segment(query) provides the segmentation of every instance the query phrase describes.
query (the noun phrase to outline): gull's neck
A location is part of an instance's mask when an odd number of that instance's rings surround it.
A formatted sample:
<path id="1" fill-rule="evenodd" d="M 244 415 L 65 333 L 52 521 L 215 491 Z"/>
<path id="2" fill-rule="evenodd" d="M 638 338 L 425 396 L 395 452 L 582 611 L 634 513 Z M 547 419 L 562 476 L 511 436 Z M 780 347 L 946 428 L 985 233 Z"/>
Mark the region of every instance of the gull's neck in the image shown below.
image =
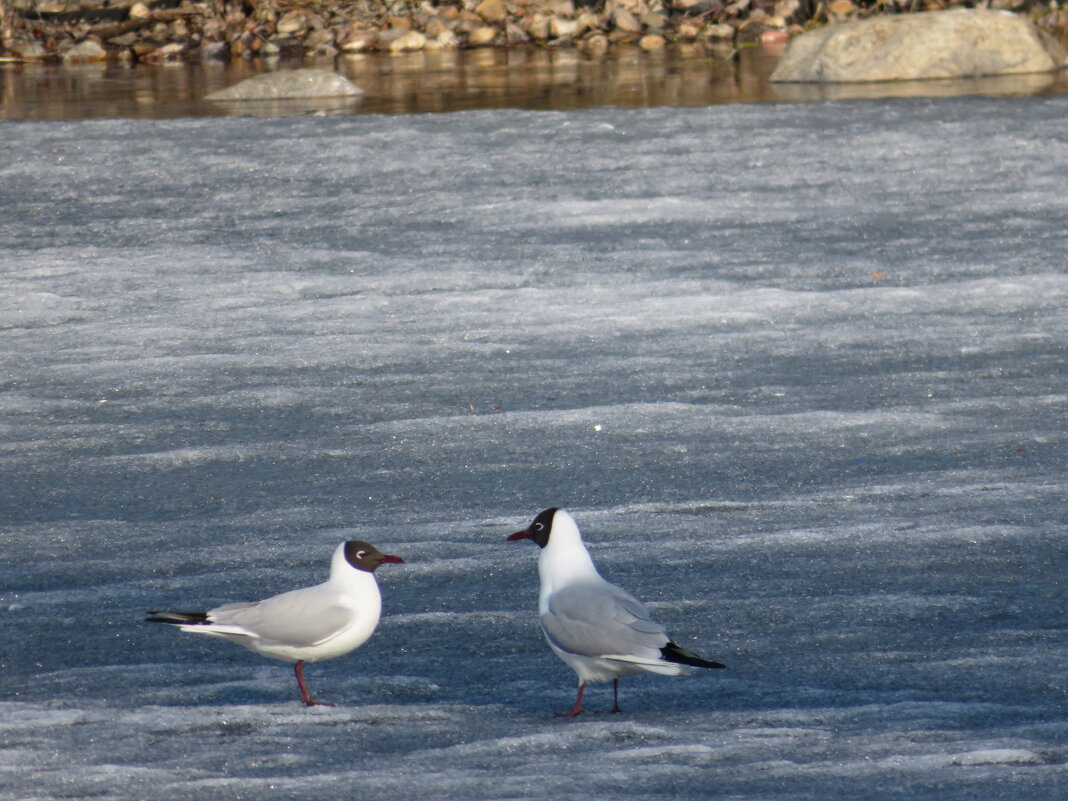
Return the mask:
<path id="1" fill-rule="evenodd" d="M 335 550 L 332 557 L 330 571 L 330 577 L 327 583 L 341 590 L 357 591 L 375 596 L 379 595 L 377 582 L 373 573 L 358 569 L 350 564 L 345 557 L 345 543 L 343 542 Z"/>
<path id="2" fill-rule="evenodd" d="M 565 511 L 559 509 L 554 516 L 551 533 L 548 544 L 541 551 L 539 558 L 540 595 L 543 602 L 552 593 L 564 586 L 572 583 L 602 580 L 582 539 L 578 528 L 571 516 Z"/>

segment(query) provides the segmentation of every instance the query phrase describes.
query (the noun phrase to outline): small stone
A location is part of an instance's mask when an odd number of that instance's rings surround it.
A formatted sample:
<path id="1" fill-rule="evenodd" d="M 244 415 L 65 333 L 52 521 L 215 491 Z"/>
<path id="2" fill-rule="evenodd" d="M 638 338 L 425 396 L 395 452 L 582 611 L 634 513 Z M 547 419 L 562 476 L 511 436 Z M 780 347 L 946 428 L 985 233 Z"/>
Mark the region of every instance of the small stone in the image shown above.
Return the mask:
<path id="1" fill-rule="evenodd" d="M 155 64 L 166 63 L 172 63 L 180 61 L 185 49 L 184 45 L 179 43 L 170 43 L 144 54 L 140 59 L 142 62 Z"/>
<path id="2" fill-rule="evenodd" d="M 609 42 L 607 37 L 602 34 L 597 34 L 577 42 L 577 47 L 583 54 L 593 57 L 599 57 L 604 55 L 609 49 Z"/>
<path id="3" fill-rule="evenodd" d="M 655 34 L 649 34 L 642 37 L 639 41 L 639 47 L 646 52 L 650 52 L 660 50 L 664 48 L 666 41 L 662 36 Z"/>
<path id="4" fill-rule="evenodd" d="M 617 8 L 612 15 L 612 23 L 615 29 L 629 33 L 636 33 L 642 30 L 641 22 L 630 12 L 622 8 Z"/>
<path id="5" fill-rule="evenodd" d="M 122 47 L 124 48 L 132 46 L 139 38 L 138 33 L 132 31 L 127 33 L 107 39 L 107 44 L 117 47 Z"/>
<path id="6" fill-rule="evenodd" d="M 771 45 L 782 44 L 788 41 L 790 37 L 786 31 L 779 29 L 769 28 L 761 33 L 758 38 L 759 43 L 765 45 Z"/>
<path id="7" fill-rule="evenodd" d="M 692 21 L 685 21 L 678 24 L 676 28 L 676 34 L 678 38 L 685 40 L 692 40 L 697 38 L 701 32 L 701 27 L 699 23 Z"/>
<path id="8" fill-rule="evenodd" d="M 425 35 L 419 32 L 410 30 L 405 32 L 400 36 L 389 42 L 386 48 L 389 52 L 412 52 L 422 50 L 427 42 Z"/>
<path id="9" fill-rule="evenodd" d="M 504 21 L 507 15 L 507 9 L 503 0 L 483 0 L 474 9 L 475 13 L 484 20 L 488 22 L 500 22 Z"/>
<path id="10" fill-rule="evenodd" d="M 424 27 L 424 32 L 429 39 L 436 39 L 443 32 L 449 29 L 447 22 L 443 16 L 439 15 L 434 15 L 428 19 Z"/>
<path id="11" fill-rule="evenodd" d="M 496 29 L 488 26 L 481 26 L 472 31 L 468 36 L 468 45 L 475 47 L 484 46 L 492 43 L 496 38 L 498 33 Z"/>
<path id="12" fill-rule="evenodd" d="M 571 20 L 558 17 L 552 17 L 550 24 L 550 32 L 552 36 L 560 40 L 567 41 L 573 39 L 583 31 L 581 23 L 577 20 Z"/>
<path id="13" fill-rule="evenodd" d="M 731 25 L 723 24 L 713 24 L 705 27 L 702 31 L 702 36 L 707 38 L 731 40 L 735 35 L 735 30 Z"/>
<path id="14" fill-rule="evenodd" d="M 587 11 L 579 15 L 577 19 L 583 31 L 597 31 L 601 29 L 601 21 L 596 14 Z"/>
<path id="15" fill-rule="evenodd" d="M 306 15 L 299 11 L 294 10 L 286 13 L 282 18 L 278 20 L 276 27 L 276 31 L 280 36 L 298 35 L 308 29 L 308 21 Z"/>
<path id="16" fill-rule="evenodd" d="M 128 17 L 131 19 L 142 19 L 150 16 L 151 12 L 149 8 L 144 3 L 138 2 L 131 6 L 128 12 Z"/>
<path id="17" fill-rule="evenodd" d="M 459 42 L 458 38 L 454 32 L 450 30 L 446 30 L 442 32 L 433 40 L 437 48 L 442 49 L 455 49 L 459 47 Z"/>
<path id="18" fill-rule="evenodd" d="M 828 7 L 828 12 L 833 15 L 840 16 L 846 16 L 856 11 L 857 7 L 849 0 L 833 0 Z"/>
<path id="19" fill-rule="evenodd" d="M 535 40 L 544 41 L 550 37 L 550 31 L 551 19 L 538 14 L 531 18 L 526 28 L 528 34 Z"/>
<path id="20" fill-rule="evenodd" d="M 802 11 L 802 6 L 800 0 L 776 0 L 772 13 L 773 17 L 781 18 L 788 21 L 795 15 Z"/>
<path id="21" fill-rule="evenodd" d="M 508 45 L 516 45 L 529 44 L 531 37 L 519 26 L 512 22 L 507 22 L 505 28 L 505 40 Z"/>
<path id="22" fill-rule="evenodd" d="M 351 30 L 345 34 L 344 41 L 341 42 L 341 50 L 346 53 L 353 53 L 364 52 L 372 50 L 376 47 L 377 42 L 375 34 L 371 31 L 355 30 Z"/>
<path id="23" fill-rule="evenodd" d="M 377 46 L 383 50 L 387 49 L 392 42 L 409 32 L 402 28 L 385 28 L 378 31 L 374 34 Z"/>
<path id="24" fill-rule="evenodd" d="M 304 40 L 304 48 L 308 51 L 314 50 L 328 46 L 333 48 L 334 42 L 334 34 L 329 30 L 324 29 L 311 32 Z"/>
<path id="25" fill-rule="evenodd" d="M 62 58 L 65 63 L 84 63 L 104 61 L 106 58 L 106 52 L 100 43 L 92 39 L 88 39 L 77 44 L 63 54 Z"/>
<path id="26" fill-rule="evenodd" d="M 639 21 L 645 29 L 650 29 L 654 31 L 658 31 L 664 28 L 667 23 L 667 17 L 661 14 L 653 12 L 646 12 L 640 16 Z"/>
<path id="27" fill-rule="evenodd" d="M 21 60 L 28 61 L 45 58 L 48 54 L 44 46 L 39 42 L 35 40 L 17 43 L 9 48 L 14 55 Z"/>

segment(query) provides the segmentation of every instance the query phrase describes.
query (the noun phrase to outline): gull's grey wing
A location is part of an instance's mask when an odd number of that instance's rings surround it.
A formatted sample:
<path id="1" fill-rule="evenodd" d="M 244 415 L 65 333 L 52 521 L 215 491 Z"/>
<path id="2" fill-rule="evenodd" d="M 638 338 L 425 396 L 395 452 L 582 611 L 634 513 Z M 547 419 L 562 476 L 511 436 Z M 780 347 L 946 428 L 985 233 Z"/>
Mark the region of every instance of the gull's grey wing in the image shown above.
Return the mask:
<path id="1" fill-rule="evenodd" d="M 623 655 L 654 659 L 660 659 L 661 649 L 670 641 L 663 626 L 652 621 L 644 604 L 619 587 L 604 582 L 568 586 L 551 595 L 545 612 L 541 616 L 541 625 L 548 640 L 561 650 L 584 656 Z"/>
<path id="2" fill-rule="evenodd" d="M 320 585 L 281 594 L 259 602 L 229 604 L 210 610 L 208 616 L 212 623 L 241 630 L 232 633 L 242 633 L 266 643 L 306 647 L 328 640 L 346 627 L 352 619 L 352 609 L 338 603 L 336 594 L 328 591 Z"/>

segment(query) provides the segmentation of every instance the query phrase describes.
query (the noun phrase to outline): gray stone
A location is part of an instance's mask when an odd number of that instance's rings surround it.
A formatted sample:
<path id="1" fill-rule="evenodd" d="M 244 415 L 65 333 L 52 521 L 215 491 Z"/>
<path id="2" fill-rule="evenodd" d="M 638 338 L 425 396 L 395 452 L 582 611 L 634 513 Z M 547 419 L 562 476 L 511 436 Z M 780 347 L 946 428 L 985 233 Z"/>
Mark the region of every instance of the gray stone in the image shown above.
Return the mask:
<path id="1" fill-rule="evenodd" d="M 62 54 L 63 61 L 67 63 L 90 62 L 103 61 L 106 57 L 106 51 L 99 43 L 91 39 L 80 42 Z"/>
<path id="2" fill-rule="evenodd" d="M 872 18 L 831 26 L 808 32 L 792 40 L 771 77 L 771 82 L 860 82 L 971 77 L 991 75 L 1046 72 L 1064 67 L 1066 56 L 1064 48 L 1025 19 L 1008 12 L 973 9 L 964 9 Z"/>
<path id="3" fill-rule="evenodd" d="M 207 96 L 206 100 L 217 101 L 239 101 L 272 100 L 292 98 L 336 97 L 361 95 L 364 91 L 339 74 L 323 70 L 311 69 L 295 69 L 268 73 L 256 76 Z"/>

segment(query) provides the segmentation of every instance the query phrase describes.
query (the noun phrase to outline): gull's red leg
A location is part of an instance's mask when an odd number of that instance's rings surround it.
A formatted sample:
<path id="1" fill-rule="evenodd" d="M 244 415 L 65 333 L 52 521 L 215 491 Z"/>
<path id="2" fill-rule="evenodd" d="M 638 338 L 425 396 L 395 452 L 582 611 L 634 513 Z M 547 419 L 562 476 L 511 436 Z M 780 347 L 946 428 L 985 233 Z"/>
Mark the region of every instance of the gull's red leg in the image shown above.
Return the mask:
<path id="1" fill-rule="evenodd" d="M 334 706 L 332 704 L 314 701 L 311 697 L 306 686 L 303 676 L 303 668 L 304 662 L 301 660 L 296 662 L 294 668 L 297 681 L 301 696 L 301 700 L 308 706 L 322 705 L 323 706 Z"/>
<path id="2" fill-rule="evenodd" d="M 581 682 L 579 685 L 577 695 L 573 707 L 569 712 L 563 713 L 556 713 L 556 717 L 578 717 L 583 711 L 581 704 L 582 697 L 586 686 L 586 682 Z"/>

